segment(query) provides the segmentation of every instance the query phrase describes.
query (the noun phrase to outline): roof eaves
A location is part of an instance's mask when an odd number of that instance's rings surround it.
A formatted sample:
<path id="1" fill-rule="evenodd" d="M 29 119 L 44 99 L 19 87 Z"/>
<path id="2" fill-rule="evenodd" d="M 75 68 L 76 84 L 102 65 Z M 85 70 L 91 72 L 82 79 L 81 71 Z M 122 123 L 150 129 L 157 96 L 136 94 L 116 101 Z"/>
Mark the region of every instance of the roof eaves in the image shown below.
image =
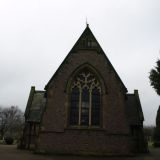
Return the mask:
<path id="1" fill-rule="evenodd" d="M 32 86 L 30 92 L 27 104 L 26 109 L 24 115 L 25 117 L 28 116 L 29 112 L 29 109 L 31 106 L 34 95 L 35 91 L 35 86 Z"/>

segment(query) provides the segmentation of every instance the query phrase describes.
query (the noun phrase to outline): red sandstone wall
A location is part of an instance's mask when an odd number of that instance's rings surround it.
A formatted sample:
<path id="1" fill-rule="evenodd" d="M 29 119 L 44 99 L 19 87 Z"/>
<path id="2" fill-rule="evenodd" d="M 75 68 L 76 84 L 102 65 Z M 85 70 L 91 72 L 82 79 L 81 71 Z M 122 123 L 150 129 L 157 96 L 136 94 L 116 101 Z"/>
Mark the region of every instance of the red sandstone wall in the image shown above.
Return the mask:
<path id="1" fill-rule="evenodd" d="M 98 54 L 94 51 L 85 51 L 83 50 L 69 56 L 58 72 L 54 77 L 49 86 L 47 92 L 47 101 L 46 110 L 43 117 L 42 124 L 42 129 L 43 133 L 40 133 L 38 144 L 39 149 L 43 148 L 45 150 L 55 151 L 59 151 L 63 150 L 69 152 L 80 150 L 85 150 L 87 147 L 88 152 L 93 151 L 98 151 L 119 152 L 127 152 L 129 147 L 128 146 L 128 138 L 125 137 L 129 132 L 128 124 L 127 124 L 125 112 L 125 92 L 124 88 L 122 84 L 117 77 L 115 73 L 109 64 L 106 60 L 104 54 Z M 107 88 L 107 92 L 103 84 L 102 89 L 103 89 L 102 102 L 102 107 L 101 109 L 102 113 L 101 117 L 102 119 L 101 128 L 105 131 L 84 131 L 78 130 L 74 131 L 70 130 L 65 130 L 68 126 L 68 119 L 67 115 L 69 106 L 67 102 L 68 96 L 66 89 L 67 83 L 71 75 L 78 67 L 84 63 L 88 63 L 95 67 L 98 73 L 102 76 L 104 83 Z M 52 133 L 46 133 L 48 132 L 54 132 Z"/>
<path id="2" fill-rule="evenodd" d="M 46 133 L 42 133 L 40 138 L 39 143 L 40 144 L 38 150 L 42 152 L 45 151 L 53 153 L 63 153 L 82 154 L 103 155 L 126 155 L 130 154 L 130 149 L 128 136 L 122 135 L 107 135 L 104 131 L 100 131 L 74 130 L 65 130 L 65 132 L 63 133 L 47 133 L 46 137 Z"/>

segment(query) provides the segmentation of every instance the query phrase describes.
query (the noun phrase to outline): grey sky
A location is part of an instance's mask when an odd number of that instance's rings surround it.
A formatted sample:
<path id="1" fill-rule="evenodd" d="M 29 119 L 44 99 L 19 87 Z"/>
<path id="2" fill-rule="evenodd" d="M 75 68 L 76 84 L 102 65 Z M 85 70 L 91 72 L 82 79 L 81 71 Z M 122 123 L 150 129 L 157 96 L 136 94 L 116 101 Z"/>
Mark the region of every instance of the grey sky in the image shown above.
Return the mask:
<path id="1" fill-rule="evenodd" d="M 160 0 L 73 0 L 0 0 L 0 76 L 0 105 L 6 106 L 17 105 L 23 110 L 25 109 L 31 85 L 35 85 L 37 89 L 42 90 L 77 40 L 85 28 L 86 16 L 92 32 L 95 36 L 124 83 L 128 89 L 129 93 L 133 92 L 133 90 L 138 88 L 145 117 L 145 124 L 150 125 L 155 124 L 155 118 L 158 106 L 160 105 L 159 98 L 150 86 L 148 77 L 150 69 L 154 66 L 156 61 L 160 56 L 159 52 L 160 48 Z"/>

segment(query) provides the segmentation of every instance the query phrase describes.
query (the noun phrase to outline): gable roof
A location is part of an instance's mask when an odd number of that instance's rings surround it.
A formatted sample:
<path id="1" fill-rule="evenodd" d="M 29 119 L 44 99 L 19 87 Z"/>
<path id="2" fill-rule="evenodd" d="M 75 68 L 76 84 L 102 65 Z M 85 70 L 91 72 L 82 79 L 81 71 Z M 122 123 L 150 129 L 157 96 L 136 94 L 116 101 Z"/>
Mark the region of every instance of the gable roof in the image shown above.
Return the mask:
<path id="1" fill-rule="evenodd" d="M 44 110 L 46 99 L 44 95 L 45 93 L 45 91 L 37 91 L 36 92 L 35 87 L 31 87 L 31 89 L 27 105 L 25 113 L 25 120 L 28 122 L 37 122 L 39 123 L 40 121 Z"/>
<path id="2" fill-rule="evenodd" d="M 144 120 L 144 118 L 141 105 L 140 102 L 139 96 L 138 94 L 138 90 L 135 90 L 133 94 L 127 94 L 126 106 L 128 121 L 129 119 L 129 124 L 132 125 L 142 125 Z"/>
<path id="3" fill-rule="evenodd" d="M 111 63 L 107 57 L 105 53 L 98 42 L 90 29 L 88 23 L 85 29 L 77 41 L 68 54 L 59 67 L 49 81 L 45 87 L 45 91 L 47 89 L 50 83 L 54 78 L 55 76 L 58 72 L 67 59 L 70 55 L 72 53 L 74 53 L 78 51 L 79 50 L 96 50 L 98 54 L 103 54 L 106 60 L 111 67 L 115 73 L 116 77 L 121 83 L 127 93 L 127 89 L 124 84 L 120 78 L 118 74 Z"/>

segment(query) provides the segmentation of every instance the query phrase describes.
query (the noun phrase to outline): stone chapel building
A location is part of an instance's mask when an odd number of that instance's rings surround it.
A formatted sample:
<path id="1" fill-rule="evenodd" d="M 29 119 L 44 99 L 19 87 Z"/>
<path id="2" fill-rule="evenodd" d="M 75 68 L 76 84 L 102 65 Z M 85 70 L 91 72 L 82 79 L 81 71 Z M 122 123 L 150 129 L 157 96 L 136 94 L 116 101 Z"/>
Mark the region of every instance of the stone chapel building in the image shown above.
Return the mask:
<path id="1" fill-rule="evenodd" d="M 68 154 L 78 154 L 101 155 L 127 155 L 139 152 L 147 152 L 148 150 L 143 131 L 143 123 L 144 119 L 141 105 L 137 89 L 133 94 L 128 94 L 126 86 L 125 86 L 90 29 L 88 25 L 84 31 L 69 53 L 45 87 L 45 91 L 39 91 L 35 90 L 35 87 L 32 87 L 26 109 L 25 116 L 25 126 L 23 134 L 22 143 L 25 148 L 35 148 L 36 151 L 45 153 L 46 152 Z"/>

